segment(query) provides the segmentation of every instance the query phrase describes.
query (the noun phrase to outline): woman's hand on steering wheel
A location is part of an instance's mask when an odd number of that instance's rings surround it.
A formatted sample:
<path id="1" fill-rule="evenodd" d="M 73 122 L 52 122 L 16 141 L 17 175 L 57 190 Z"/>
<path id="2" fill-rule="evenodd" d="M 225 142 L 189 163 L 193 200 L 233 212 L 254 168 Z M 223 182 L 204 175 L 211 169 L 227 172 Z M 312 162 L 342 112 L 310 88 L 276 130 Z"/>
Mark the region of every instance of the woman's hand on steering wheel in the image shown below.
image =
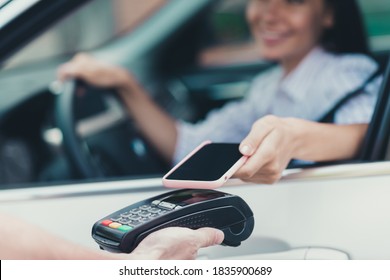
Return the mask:
<path id="1" fill-rule="evenodd" d="M 134 79 L 130 73 L 123 67 L 112 65 L 102 62 L 89 55 L 84 53 L 76 54 L 73 59 L 59 67 L 57 74 L 58 79 L 62 81 L 73 78 L 82 80 L 87 83 L 94 86 L 101 87 L 123 89 L 134 83 Z"/>

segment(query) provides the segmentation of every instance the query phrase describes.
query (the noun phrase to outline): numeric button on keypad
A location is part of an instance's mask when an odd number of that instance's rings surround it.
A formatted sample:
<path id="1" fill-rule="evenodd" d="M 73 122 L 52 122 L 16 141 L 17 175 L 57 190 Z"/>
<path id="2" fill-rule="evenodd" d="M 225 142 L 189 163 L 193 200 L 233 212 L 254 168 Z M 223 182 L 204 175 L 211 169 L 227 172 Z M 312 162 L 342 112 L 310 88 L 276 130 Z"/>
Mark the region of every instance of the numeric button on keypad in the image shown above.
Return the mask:
<path id="1" fill-rule="evenodd" d="M 138 214 L 138 215 L 142 217 L 147 217 L 151 215 L 151 214 L 153 214 L 148 211 L 143 211 Z"/>
<path id="2" fill-rule="evenodd" d="M 131 217 L 129 216 L 133 215 L 133 213 L 126 211 L 128 212 L 121 213 L 120 216 L 123 217 Z"/>
<path id="3" fill-rule="evenodd" d="M 132 220 L 140 220 L 142 217 L 138 215 L 133 215 L 129 218 Z"/>
<path id="4" fill-rule="evenodd" d="M 113 216 L 115 217 L 110 218 L 110 220 L 116 222 L 122 218 L 119 214 L 118 216 Z"/>
<path id="5" fill-rule="evenodd" d="M 139 207 L 141 210 L 148 210 L 154 206 L 148 205 L 143 205 Z"/>
<path id="6" fill-rule="evenodd" d="M 134 208 L 136 209 L 132 209 L 130 212 L 134 214 L 137 214 L 141 212 L 142 210 L 138 208 Z"/>
<path id="7" fill-rule="evenodd" d="M 142 223 L 150 221 L 150 218 L 148 217 L 147 217 L 140 219 L 140 223 L 141 221 Z"/>
<path id="8" fill-rule="evenodd" d="M 122 218 L 117 221 L 117 222 L 122 224 L 126 224 L 131 221 L 129 218 Z"/>
<path id="9" fill-rule="evenodd" d="M 131 220 L 131 221 L 127 223 L 127 225 L 132 226 L 136 226 L 142 223 L 141 221 L 137 220 Z"/>
<path id="10" fill-rule="evenodd" d="M 159 216 L 159 214 L 158 213 L 154 213 L 150 215 L 149 218 L 151 218 L 151 219 Z"/>
<path id="11" fill-rule="evenodd" d="M 157 213 L 161 212 L 161 209 L 160 209 L 156 207 L 153 207 L 149 209 L 149 212 L 153 214 L 153 213 Z"/>

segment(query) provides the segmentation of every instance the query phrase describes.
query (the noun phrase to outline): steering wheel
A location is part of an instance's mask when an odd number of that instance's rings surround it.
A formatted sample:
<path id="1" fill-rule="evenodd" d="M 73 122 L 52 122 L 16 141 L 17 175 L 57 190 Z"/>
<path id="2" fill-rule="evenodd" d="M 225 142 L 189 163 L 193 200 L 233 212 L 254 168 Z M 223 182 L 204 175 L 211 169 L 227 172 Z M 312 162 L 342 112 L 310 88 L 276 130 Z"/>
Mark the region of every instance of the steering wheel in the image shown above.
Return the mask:
<path id="1" fill-rule="evenodd" d="M 117 96 L 114 90 L 94 87 L 78 80 L 69 80 L 64 83 L 61 93 L 57 97 L 55 103 L 56 126 L 61 130 L 63 137 L 63 146 L 69 161 L 79 176 L 83 178 L 96 178 L 126 176 L 139 176 L 164 173 L 168 170 L 168 166 L 148 142 L 144 139 Z"/>

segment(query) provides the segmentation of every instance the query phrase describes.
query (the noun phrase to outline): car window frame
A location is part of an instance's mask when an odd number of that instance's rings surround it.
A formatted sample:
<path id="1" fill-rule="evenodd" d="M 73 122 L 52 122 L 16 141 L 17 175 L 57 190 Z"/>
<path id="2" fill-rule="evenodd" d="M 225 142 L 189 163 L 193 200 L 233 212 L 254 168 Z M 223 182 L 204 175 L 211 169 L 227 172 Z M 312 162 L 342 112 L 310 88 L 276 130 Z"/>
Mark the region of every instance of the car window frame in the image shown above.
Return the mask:
<path id="1" fill-rule="evenodd" d="M 40 0 L 18 14 L 0 28 L 0 54 L 0 66 L 10 57 L 37 36 L 52 26 L 52 24 L 56 22 L 65 16 L 71 11 L 92 0 L 58 0 L 54 1 L 46 0 Z"/>

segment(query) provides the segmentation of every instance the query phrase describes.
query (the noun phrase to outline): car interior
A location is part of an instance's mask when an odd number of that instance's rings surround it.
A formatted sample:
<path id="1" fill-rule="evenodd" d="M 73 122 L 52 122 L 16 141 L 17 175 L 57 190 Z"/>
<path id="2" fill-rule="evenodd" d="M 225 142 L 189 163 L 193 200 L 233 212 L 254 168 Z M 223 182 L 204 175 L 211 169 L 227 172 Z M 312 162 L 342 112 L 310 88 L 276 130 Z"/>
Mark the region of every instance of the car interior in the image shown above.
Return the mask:
<path id="1" fill-rule="evenodd" d="M 7 60 L 3 60 L 3 69 L 0 74 L 0 85 L 3 90 L 0 112 L 1 150 L 4 168 L 1 187 L 73 182 L 80 179 L 97 180 L 104 178 L 137 178 L 163 175 L 170 167 L 163 161 L 137 130 L 115 95 L 111 90 L 96 89 L 77 81 L 61 88 L 54 81 L 57 67 L 68 60 L 76 53 L 84 51 L 112 63 L 118 63 L 132 70 L 152 94 L 154 99 L 176 118 L 191 122 L 199 121 L 211 110 L 229 102 L 243 97 L 251 79 L 258 73 L 272 67 L 272 63 L 263 61 L 259 58 L 242 58 L 238 55 L 243 48 L 250 49 L 250 35 L 244 19 L 245 1 L 195 1 L 185 5 L 179 1 L 157 1 L 144 12 L 144 19 L 133 19 L 129 27 L 124 23 L 114 31 L 102 30 L 99 38 L 81 38 L 73 28 L 76 24 L 80 24 L 88 34 L 112 21 L 113 14 L 122 6 L 135 4 L 97 0 L 81 2 L 69 1 L 61 6 L 61 13 L 77 8 L 70 16 L 57 23 L 53 13 L 43 21 L 35 20 L 30 30 L 31 42 L 21 44 L 13 43 L 18 52 L 4 51 Z M 384 85 L 362 152 L 362 156 L 358 161 L 384 160 L 389 134 L 385 117 L 388 113 L 388 88 Z M 366 17 L 373 34 L 371 40 L 388 36 L 386 22 L 380 27 L 377 19 L 384 16 L 375 9 L 375 4 L 370 5 L 362 1 L 363 8 L 367 7 Z M 387 66 L 390 44 L 373 44 L 373 55 L 383 69 Z M 238 57 L 239 62 L 221 62 L 217 55 L 211 56 L 219 46 L 228 46 L 231 50 L 225 57 Z M 93 27 L 91 14 L 97 11 L 106 19 L 97 27 Z M 53 22 L 54 26 L 41 33 L 42 22 Z M 37 51 L 45 43 L 50 46 L 47 54 Z M 10 47 L 5 40 L 1 47 L 5 50 Z M 22 37 L 23 29 L 15 33 Z M 40 7 L 44 14 L 51 12 Z"/>
<path id="2" fill-rule="evenodd" d="M 26 0 L 14 18 L 7 19 L 3 14 L 15 1 L 7 1 L 0 9 L 0 175 L 0 210 L 18 215 L 59 235 L 92 248 L 98 248 L 90 235 L 92 225 L 104 216 L 124 207 L 166 191 L 161 185 L 161 177 L 170 167 L 158 155 L 139 132 L 114 90 L 93 87 L 81 81 L 57 82 L 56 75 L 57 68 L 80 52 L 89 53 L 104 62 L 120 65 L 131 70 L 158 103 L 176 118 L 190 122 L 202 120 L 208 112 L 231 101 L 243 98 L 253 77 L 275 65 L 258 57 L 245 22 L 244 12 L 247 0 L 202 0 L 192 1 L 170 0 L 39 0 Z M 365 21 L 372 54 L 382 70 L 383 80 L 373 116 L 358 159 L 352 161 L 290 166 L 279 183 L 271 186 L 248 184 L 231 179 L 222 190 L 241 196 L 254 211 L 255 224 L 252 236 L 239 247 L 217 247 L 204 250 L 198 257 L 202 259 L 388 259 L 390 250 L 388 239 L 390 232 L 389 216 L 390 102 L 390 2 L 386 0 L 359 0 Z"/>

